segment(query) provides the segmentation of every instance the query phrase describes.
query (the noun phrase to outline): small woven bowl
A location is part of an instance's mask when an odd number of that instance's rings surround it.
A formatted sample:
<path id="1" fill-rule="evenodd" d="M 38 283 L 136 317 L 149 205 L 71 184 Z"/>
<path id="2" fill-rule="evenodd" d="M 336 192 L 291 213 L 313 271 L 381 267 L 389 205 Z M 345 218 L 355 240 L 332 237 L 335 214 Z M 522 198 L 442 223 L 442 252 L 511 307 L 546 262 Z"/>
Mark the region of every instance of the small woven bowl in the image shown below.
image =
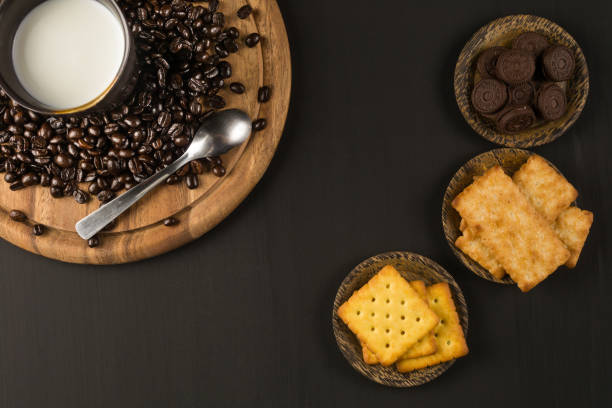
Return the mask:
<path id="1" fill-rule="evenodd" d="M 589 91 L 589 75 L 585 56 L 574 38 L 561 27 L 554 23 L 544 18 L 531 15 L 511 15 L 494 20 L 477 31 L 466 44 L 461 52 L 455 68 L 454 81 L 454 88 L 457 103 L 461 112 L 468 123 L 476 132 L 489 141 L 503 146 L 524 148 L 542 145 L 553 141 L 562 135 L 577 120 L 585 106 Z M 471 95 L 477 75 L 476 70 L 476 62 L 481 52 L 494 46 L 510 46 L 512 40 L 522 33 L 529 31 L 535 31 L 547 37 L 552 44 L 564 45 L 574 51 L 576 66 L 573 78 L 561 85 L 566 88 L 567 102 L 567 110 L 563 117 L 557 120 L 549 122 L 540 121 L 533 127 L 516 134 L 508 134 L 500 133 L 492 122 L 485 119 L 474 110 L 471 101 Z"/>
<path id="2" fill-rule="evenodd" d="M 442 225 L 447 242 L 459 260 L 475 274 L 490 281 L 502 284 L 515 284 L 507 274 L 503 279 L 499 279 L 490 274 L 487 270 L 468 256 L 455 246 L 456 239 L 462 234 L 459 228 L 461 218 L 459 214 L 451 205 L 453 199 L 474 181 L 474 177 L 482 175 L 489 169 L 498 165 L 510 176 L 524 164 L 533 153 L 526 150 L 511 148 L 502 148 L 486 152 L 471 159 L 458 170 L 450 181 L 445 193 L 442 206 Z M 562 174 L 551 162 L 547 163 Z"/>
<path id="3" fill-rule="evenodd" d="M 435 262 L 425 257 L 408 252 L 389 252 L 368 258 L 353 269 L 343 281 L 338 290 L 334 302 L 332 316 L 333 331 L 339 348 L 346 359 L 354 369 L 369 379 L 383 385 L 394 387 L 412 387 L 426 383 L 438 377 L 452 365 L 455 360 L 448 361 L 437 365 L 406 373 L 401 373 L 392 365 L 386 368 L 381 365 L 368 365 L 363 360 L 361 345 L 356 337 L 337 315 L 337 310 L 353 293 L 364 285 L 386 265 L 392 265 L 407 281 L 422 280 L 427 285 L 444 282 L 449 284 L 464 333 L 467 338 L 468 322 L 468 310 L 462 291 L 451 275 Z"/>

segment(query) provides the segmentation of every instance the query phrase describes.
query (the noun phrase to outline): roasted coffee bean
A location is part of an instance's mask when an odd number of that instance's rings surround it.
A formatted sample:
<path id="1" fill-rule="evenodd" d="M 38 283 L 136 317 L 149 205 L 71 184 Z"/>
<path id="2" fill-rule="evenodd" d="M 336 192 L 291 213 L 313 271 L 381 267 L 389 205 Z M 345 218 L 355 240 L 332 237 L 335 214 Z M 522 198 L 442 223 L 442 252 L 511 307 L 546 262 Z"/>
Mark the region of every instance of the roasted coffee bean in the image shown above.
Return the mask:
<path id="1" fill-rule="evenodd" d="M 190 174 L 185 177 L 185 179 L 187 188 L 192 189 L 196 189 L 199 185 L 199 181 L 197 175 L 193 174 Z"/>
<path id="2" fill-rule="evenodd" d="M 52 127 L 48 124 L 50 123 L 44 122 L 40 127 L 38 131 L 38 136 L 43 137 L 41 138 L 47 139 L 51 138 L 53 131 Z"/>
<path id="3" fill-rule="evenodd" d="M 223 177 L 226 173 L 226 169 L 221 165 L 216 165 L 218 166 L 213 167 L 212 171 L 215 176 L 219 177 Z"/>
<path id="4" fill-rule="evenodd" d="M 230 63 L 226 61 L 221 61 L 217 66 L 219 73 L 220 76 L 225 79 L 230 78 L 232 75 L 232 67 Z"/>
<path id="5" fill-rule="evenodd" d="M 271 88 L 267 86 L 264 86 L 259 88 L 258 93 L 258 101 L 261 103 L 265 103 L 269 101 L 271 96 Z"/>
<path id="6" fill-rule="evenodd" d="M 92 195 L 97 195 L 101 190 L 100 186 L 95 182 L 94 182 L 90 184 L 88 188 L 89 193 L 94 194 Z"/>
<path id="7" fill-rule="evenodd" d="M 63 168 L 67 168 L 73 165 L 73 160 L 70 156 L 63 153 L 59 153 L 61 154 L 56 155 L 53 160 L 56 165 Z"/>
<path id="8" fill-rule="evenodd" d="M 25 187 L 21 181 L 16 181 L 11 184 L 10 185 L 9 189 L 12 191 L 16 191 L 25 188 Z"/>
<path id="9" fill-rule="evenodd" d="M 72 194 L 76 202 L 80 204 L 84 204 L 89 200 L 89 196 L 83 191 L 79 189 L 75 189 Z"/>
<path id="10" fill-rule="evenodd" d="M 246 6 L 242 6 L 237 12 L 237 16 L 241 19 L 244 19 L 248 18 L 251 14 L 253 10 L 251 6 L 249 5 L 244 5 Z"/>
<path id="11" fill-rule="evenodd" d="M 40 236 L 44 234 L 45 230 L 45 226 L 41 224 L 35 224 L 33 227 L 33 232 L 32 230 L 33 235 L 38 236 Z"/>
<path id="12" fill-rule="evenodd" d="M 163 223 L 165 226 L 170 227 L 177 225 L 179 222 L 176 218 L 172 217 L 171 217 L 164 219 Z"/>
<path id="13" fill-rule="evenodd" d="M 229 87 L 231 91 L 237 94 L 242 94 L 244 93 L 246 89 L 244 85 L 242 83 L 238 82 L 233 82 L 235 83 L 231 83 Z"/>
<path id="14" fill-rule="evenodd" d="M 251 33 L 246 37 L 245 42 L 246 46 L 251 48 L 256 46 L 260 41 L 261 36 L 257 33 Z"/>
<path id="15" fill-rule="evenodd" d="M 192 173 L 197 174 L 203 174 L 205 170 L 205 167 L 199 160 L 195 160 L 190 163 L 190 165 Z"/>
<path id="16" fill-rule="evenodd" d="M 14 221 L 19 222 L 23 222 L 27 221 L 27 217 L 22 211 L 18 210 L 11 210 L 9 213 L 10 218 Z"/>
<path id="17" fill-rule="evenodd" d="M 175 175 L 170 175 L 166 180 L 166 184 L 168 184 L 170 185 L 178 183 L 181 179 L 179 176 Z"/>
<path id="18" fill-rule="evenodd" d="M 115 195 L 112 191 L 108 190 L 102 190 L 99 194 L 98 192 L 97 198 L 100 202 L 105 203 L 106 203 L 112 200 L 115 196 Z"/>
<path id="19" fill-rule="evenodd" d="M 189 138 L 188 138 L 185 136 L 180 136 L 173 138 L 173 140 L 174 144 L 178 147 L 184 147 L 188 145 L 189 143 Z"/>
<path id="20" fill-rule="evenodd" d="M 6 173 L 5 174 L 4 179 L 7 183 L 11 183 L 15 182 L 18 178 L 17 174 L 13 172 L 8 172 Z"/>
<path id="21" fill-rule="evenodd" d="M 90 248 L 95 248 L 99 246 L 100 244 L 100 240 L 98 236 L 96 235 L 88 240 L 87 243 Z"/>
<path id="22" fill-rule="evenodd" d="M 84 137 L 84 130 L 81 128 L 72 128 L 68 131 L 67 136 L 67 138 L 71 141 L 75 141 L 83 137 Z"/>
<path id="23" fill-rule="evenodd" d="M 226 102 L 225 101 L 221 96 L 217 95 L 213 95 L 206 98 L 206 105 L 211 108 L 216 109 L 222 109 L 226 106 Z"/>
<path id="24" fill-rule="evenodd" d="M 32 172 L 30 172 L 21 176 L 21 183 L 25 186 L 31 186 L 39 183 L 39 179 L 38 175 Z"/>
<path id="25" fill-rule="evenodd" d="M 267 124 L 267 120 L 265 118 L 261 118 L 256 120 L 252 122 L 252 128 L 254 132 L 260 131 L 266 128 Z"/>
<path id="26" fill-rule="evenodd" d="M 41 173 L 40 178 L 40 182 L 41 186 L 46 187 L 50 186 L 51 178 L 48 173 Z"/>

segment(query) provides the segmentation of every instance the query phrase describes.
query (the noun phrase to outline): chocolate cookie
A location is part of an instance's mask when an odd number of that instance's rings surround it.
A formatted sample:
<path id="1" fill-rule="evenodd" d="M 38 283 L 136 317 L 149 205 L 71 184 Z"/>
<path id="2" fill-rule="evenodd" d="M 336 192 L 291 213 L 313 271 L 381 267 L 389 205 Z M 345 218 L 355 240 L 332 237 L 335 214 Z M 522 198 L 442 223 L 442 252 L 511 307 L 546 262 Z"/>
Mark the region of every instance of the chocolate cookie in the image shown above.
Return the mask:
<path id="1" fill-rule="evenodd" d="M 534 32 L 525 32 L 514 39 L 512 43 L 512 49 L 520 49 L 532 53 L 536 58 L 539 57 L 542 52 L 549 47 L 549 43 L 546 37 L 538 33 Z"/>
<path id="2" fill-rule="evenodd" d="M 535 57 L 529 52 L 518 49 L 512 49 L 504 52 L 498 57 L 496 65 L 496 77 L 511 85 L 516 85 L 528 81 L 532 78 L 535 71 Z"/>
<path id="3" fill-rule="evenodd" d="M 547 78 L 553 81 L 557 82 L 569 80 L 573 75 L 575 67 L 575 62 L 574 53 L 567 47 L 559 45 L 555 45 L 548 48 L 543 52 L 542 57 L 543 71 Z"/>
<path id="4" fill-rule="evenodd" d="M 502 53 L 508 49 L 504 47 L 493 47 L 488 49 L 487 49 L 481 53 L 477 61 L 477 70 L 483 78 L 491 78 L 495 77 L 495 69 L 498 57 Z"/>
<path id="5" fill-rule="evenodd" d="M 524 82 L 524 83 L 517 85 L 512 86 L 508 88 L 509 100 L 509 104 L 516 106 L 530 105 L 533 103 L 535 94 L 535 85 L 531 82 Z"/>
<path id="6" fill-rule="evenodd" d="M 536 119 L 535 114 L 532 108 L 528 106 L 514 107 L 516 106 L 508 106 L 500 113 L 497 119 L 497 127 L 501 133 L 516 133 L 528 129 L 534 124 Z"/>
<path id="7" fill-rule="evenodd" d="M 508 98 L 507 88 L 505 84 L 495 79 L 483 79 L 475 85 L 472 94 L 472 105 L 478 112 L 485 113 L 492 113 L 498 111 L 505 105 Z"/>
<path id="8" fill-rule="evenodd" d="M 562 117 L 566 111 L 567 105 L 565 91 L 554 83 L 548 83 L 539 88 L 538 93 L 537 92 L 536 103 L 537 109 L 542 117 L 547 120 L 556 120 Z"/>

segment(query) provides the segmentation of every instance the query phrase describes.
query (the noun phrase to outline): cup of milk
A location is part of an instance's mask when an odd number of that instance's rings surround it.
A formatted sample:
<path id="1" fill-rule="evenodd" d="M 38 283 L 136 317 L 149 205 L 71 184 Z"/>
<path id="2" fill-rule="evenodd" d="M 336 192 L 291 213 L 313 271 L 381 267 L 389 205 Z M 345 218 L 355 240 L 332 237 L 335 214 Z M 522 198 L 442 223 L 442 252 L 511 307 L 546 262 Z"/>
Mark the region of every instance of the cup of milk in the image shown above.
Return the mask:
<path id="1" fill-rule="evenodd" d="M 0 65 L 0 85 L 11 98 L 24 107 L 43 114 L 56 115 L 108 110 L 118 106 L 129 96 L 137 80 L 137 61 L 133 37 L 121 9 L 115 0 L 0 0 L 0 60 L 6 62 Z"/>

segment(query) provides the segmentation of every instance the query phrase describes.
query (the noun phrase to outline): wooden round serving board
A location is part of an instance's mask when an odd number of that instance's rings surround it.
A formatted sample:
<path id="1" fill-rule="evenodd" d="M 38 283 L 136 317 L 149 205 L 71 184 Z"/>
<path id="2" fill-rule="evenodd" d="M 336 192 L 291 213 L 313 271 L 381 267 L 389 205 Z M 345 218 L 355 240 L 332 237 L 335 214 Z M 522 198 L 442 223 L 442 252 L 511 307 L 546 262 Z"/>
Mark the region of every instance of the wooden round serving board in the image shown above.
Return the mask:
<path id="1" fill-rule="evenodd" d="M 291 85 L 291 65 L 289 44 L 282 16 L 275 0 L 225 0 L 219 4 L 226 17 L 227 26 L 236 26 L 240 31 L 240 51 L 227 59 L 232 65 L 234 71 L 231 81 L 241 81 L 248 90 L 240 96 L 225 89 L 219 93 L 226 99 L 228 107 L 244 109 L 253 119 L 266 118 L 269 126 L 263 131 L 254 133 L 247 143 L 222 157 L 228 171 L 226 177 L 218 178 L 211 174 L 199 175 L 200 187 L 194 190 L 187 189 L 184 184 L 160 186 L 119 218 L 113 231 L 100 233 L 101 246 L 91 249 L 75 232 L 75 223 L 99 207 L 98 201 L 94 199 L 84 205 L 79 205 L 70 197 L 59 199 L 52 198 L 48 189 L 40 186 L 11 192 L 8 183 L 0 182 L 0 237 L 28 251 L 65 262 L 88 264 L 116 264 L 144 259 L 170 251 L 201 236 L 227 217 L 246 197 L 263 175 L 275 152 L 281 137 L 289 105 Z M 272 99 L 261 105 L 257 100 L 258 88 L 266 84 L 272 88 Z M 244 36 L 256 31 L 262 35 L 261 44 L 251 49 L 244 45 Z M 8 212 L 14 208 L 23 211 L 29 219 L 27 224 L 16 223 L 9 218 Z M 243 21 L 236 16 L 236 10 L 248 2 L 255 12 Z M 37 237 L 32 234 L 32 226 L 37 222 L 48 228 L 44 235 Z M 162 222 L 172 215 L 181 222 L 173 227 L 165 227 Z"/>
<path id="2" fill-rule="evenodd" d="M 450 287 L 464 334 L 467 338 L 468 324 L 468 311 L 466 301 L 460 288 L 452 276 L 438 264 L 430 259 L 410 252 L 388 252 L 368 258 L 353 269 L 343 281 L 335 297 L 332 314 L 332 325 L 337 344 L 344 356 L 354 369 L 371 380 L 386 386 L 399 387 L 412 387 L 426 383 L 436 378 L 446 371 L 456 361 L 453 360 L 422 369 L 406 373 L 398 372 L 394 365 L 387 367 L 380 365 L 369 365 L 364 362 L 360 343 L 356 337 L 337 315 L 338 308 L 357 290 L 363 286 L 386 265 L 392 265 L 407 281 L 422 280 L 428 286 L 436 283 L 447 282 Z"/>
<path id="3" fill-rule="evenodd" d="M 455 246 L 455 242 L 462 233 L 459 227 L 461 221 L 461 217 L 451 204 L 455 197 L 474 181 L 474 177 L 480 176 L 492 167 L 499 166 L 511 177 L 534 153 L 526 150 L 511 148 L 502 148 L 489 151 L 472 158 L 457 171 L 449 183 L 444 196 L 442 207 L 442 225 L 447 242 L 455 254 L 467 268 L 480 277 L 501 284 L 514 284 L 513 280 L 507 275 L 501 279 L 497 278 Z M 549 165 L 562 174 L 552 163 L 548 162 Z"/>
<path id="4" fill-rule="evenodd" d="M 589 75 L 586 60 L 581 48 L 572 36 L 564 29 L 548 19 L 531 15 L 511 15 L 494 20 L 477 31 L 466 44 L 461 52 L 455 67 L 454 82 L 454 87 L 457 104 L 466 121 L 476 132 L 489 141 L 503 146 L 524 148 L 542 145 L 554 141 L 569 129 L 583 111 L 589 92 Z M 510 47 L 512 40 L 522 33 L 529 31 L 535 31 L 547 37 L 550 43 L 567 46 L 574 52 L 576 65 L 574 76 L 571 80 L 558 84 L 565 89 L 567 98 L 567 111 L 560 119 L 550 122 L 539 121 L 531 128 L 516 134 L 504 134 L 499 132 L 493 122 L 484 118 L 474 110 L 471 101 L 471 96 L 474 85 L 479 80 L 479 76 L 475 68 L 478 57 L 484 50 L 496 46 Z"/>

